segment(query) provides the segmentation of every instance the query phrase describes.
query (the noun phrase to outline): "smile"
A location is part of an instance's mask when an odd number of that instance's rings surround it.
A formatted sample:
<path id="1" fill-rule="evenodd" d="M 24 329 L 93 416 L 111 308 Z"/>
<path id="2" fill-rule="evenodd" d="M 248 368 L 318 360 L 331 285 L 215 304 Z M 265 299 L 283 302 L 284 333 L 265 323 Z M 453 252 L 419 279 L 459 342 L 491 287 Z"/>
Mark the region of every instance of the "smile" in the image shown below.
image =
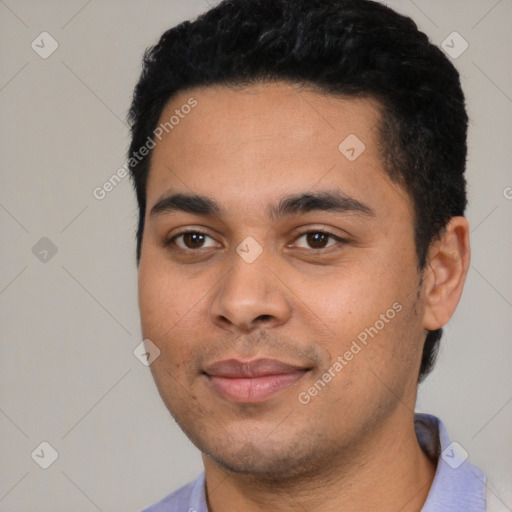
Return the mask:
<path id="1" fill-rule="evenodd" d="M 231 359 L 218 362 L 208 367 L 204 373 L 211 388 L 219 395 L 226 400 L 237 403 L 255 403 L 262 402 L 282 391 L 292 386 L 308 372 L 310 369 L 287 364 L 281 361 L 269 359 L 260 359 L 248 362 Z"/>

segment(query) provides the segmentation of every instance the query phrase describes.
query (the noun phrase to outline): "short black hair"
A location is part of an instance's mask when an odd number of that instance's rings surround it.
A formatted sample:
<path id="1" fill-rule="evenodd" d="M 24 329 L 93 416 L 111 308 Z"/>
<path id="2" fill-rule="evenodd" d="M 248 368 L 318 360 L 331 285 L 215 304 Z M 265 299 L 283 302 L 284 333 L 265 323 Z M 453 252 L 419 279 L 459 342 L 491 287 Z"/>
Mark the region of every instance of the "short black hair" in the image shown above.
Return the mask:
<path id="1" fill-rule="evenodd" d="M 379 131 L 384 168 L 392 180 L 401 185 L 411 198 L 414 208 L 415 241 L 419 270 L 425 269 L 428 247 L 441 233 L 451 217 L 463 215 L 467 204 L 465 170 L 467 147 L 466 141 L 468 119 L 458 71 L 441 50 L 430 42 L 411 19 L 373 0 L 225 0 L 192 21 L 186 21 L 165 32 L 156 45 L 147 49 L 143 59 L 141 77 L 135 89 L 129 115 L 132 139 L 128 156 L 133 155 L 150 140 L 166 105 L 176 93 L 195 87 L 217 85 L 236 86 L 278 81 L 308 86 L 327 94 L 375 99 L 382 108 Z M 138 199 L 139 217 L 137 233 L 137 262 L 140 261 L 146 203 L 146 189 L 152 151 L 144 158 L 130 158 L 128 165 Z M 427 333 L 419 376 L 419 382 L 432 370 L 443 329 Z"/>

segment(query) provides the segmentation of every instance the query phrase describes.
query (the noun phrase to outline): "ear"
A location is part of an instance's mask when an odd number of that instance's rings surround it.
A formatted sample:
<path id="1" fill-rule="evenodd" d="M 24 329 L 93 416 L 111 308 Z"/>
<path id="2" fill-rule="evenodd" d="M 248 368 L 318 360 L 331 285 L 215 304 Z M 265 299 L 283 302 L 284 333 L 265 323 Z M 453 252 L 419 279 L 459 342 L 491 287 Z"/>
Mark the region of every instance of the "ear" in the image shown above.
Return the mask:
<path id="1" fill-rule="evenodd" d="M 433 242 L 428 251 L 426 268 L 424 272 L 424 289 L 425 305 L 423 321 L 423 329 L 432 330 L 439 329 L 447 323 L 453 314 L 459 302 L 470 263 L 469 225 L 465 217 L 452 217 L 446 227 L 439 240 Z"/>

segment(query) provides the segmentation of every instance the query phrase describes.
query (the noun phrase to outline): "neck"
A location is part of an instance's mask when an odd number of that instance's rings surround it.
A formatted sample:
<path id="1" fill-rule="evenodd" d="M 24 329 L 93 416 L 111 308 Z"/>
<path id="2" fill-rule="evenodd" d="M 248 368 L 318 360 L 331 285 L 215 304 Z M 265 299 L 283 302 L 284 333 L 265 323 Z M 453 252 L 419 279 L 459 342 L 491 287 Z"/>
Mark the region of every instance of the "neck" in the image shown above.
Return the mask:
<path id="1" fill-rule="evenodd" d="M 384 425 L 379 426 L 379 430 L 362 437 L 355 447 L 339 453 L 333 450 L 332 458 L 320 468 L 303 468 L 292 477 L 274 474 L 258 475 L 239 474 L 227 471 L 211 459 L 203 455 L 206 480 L 208 505 L 210 512 L 221 512 L 227 510 L 242 510 L 252 512 L 271 509 L 276 512 L 307 510 L 311 512 L 354 512 L 362 510 L 378 510 L 382 512 L 420 512 L 425 502 L 435 473 L 435 465 L 420 448 L 415 434 L 412 413 L 404 408 Z"/>

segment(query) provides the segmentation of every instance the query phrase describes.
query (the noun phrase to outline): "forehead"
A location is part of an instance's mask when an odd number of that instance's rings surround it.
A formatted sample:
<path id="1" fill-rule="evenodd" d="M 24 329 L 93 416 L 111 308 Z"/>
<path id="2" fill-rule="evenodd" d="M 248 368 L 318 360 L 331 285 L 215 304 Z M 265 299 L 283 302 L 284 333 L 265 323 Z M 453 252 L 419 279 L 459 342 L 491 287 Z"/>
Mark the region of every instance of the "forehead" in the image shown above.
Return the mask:
<path id="1" fill-rule="evenodd" d="M 196 88 L 181 92 L 165 106 L 158 125 L 167 126 L 153 151 L 147 194 L 149 207 L 167 190 L 214 196 L 228 206 L 237 202 L 238 209 L 265 208 L 270 196 L 281 197 L 286 193 L 299 192 L 332 186 L 352 196 L 365 196 L 364 202 L 381 199 L 383 193 L 396 195 L 395 200 L 409 202 L 405 194 L 392 183 L 383 169 L 379 146 L 378 124 L 380 117 L 379 103 L 370 99 L 339 97 L 284 83 L 279 82 L 232 88 L 223 86 Z M 193 102 L 194 109 L 182 107 Z M 168 121 L 174 116 L 172 128 Z"/>
<path id="2" fill-rule="evenodd" d="M 344 138 L 353 133 L 366 141 L 372 150 L 374 139 L 377 135 L 376 125 L 380 118 L 379 104 L 374 100 L 367 98 L 353 98 L 328 94 L 307 88 L 281 82 L 275 82 L 243 87 L 211 86 L 182 91 L 168 102 L 160 117 L 159 124 L 163 125 L 172 118 L 179 122 L 163 137 L 175 141 L 174 153 L 179 156 L 180 145 L 184 148 L 192 143 L 206 148 L 215 146 L 217 151 L 231 151 L 244 144 L 246 149 L 267 146 L 278 149 L 272 157 L 280 153 L 288 159 L 294 155 L 284 152 L 291 147 L 298 160 L 306 153 L 311 154 L 314 144 L 320 142 L 324 146 L 329 145 L 335 149 Z M 177 119 L 176 114 L 193 98 L 197 103 L 193 110 Z M 188 137 L 193 130 L 196 136 L 193 141 Z M 299 142 L 304 149 L 298 147 Z"/>

